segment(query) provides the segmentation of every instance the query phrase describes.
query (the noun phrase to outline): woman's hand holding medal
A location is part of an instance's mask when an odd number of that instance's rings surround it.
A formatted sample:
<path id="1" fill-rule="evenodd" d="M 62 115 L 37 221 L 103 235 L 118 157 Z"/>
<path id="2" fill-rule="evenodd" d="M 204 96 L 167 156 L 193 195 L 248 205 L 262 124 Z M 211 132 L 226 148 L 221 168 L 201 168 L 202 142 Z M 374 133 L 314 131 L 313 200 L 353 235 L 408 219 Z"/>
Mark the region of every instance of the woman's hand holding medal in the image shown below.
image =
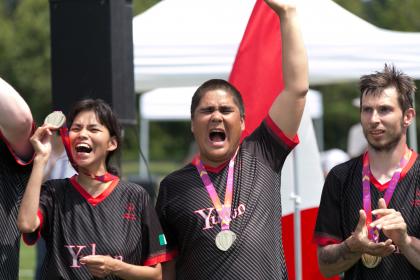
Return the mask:
<path id="1" fill-rule="evenodd" d="M 52 132 L 57 130 L 65 123 L 65 118 L 64 114 L 60 111 L 55 111 L 47 116 L 44 123 L 41 127 L 37 128 L 30 140 L 36 154 L 35 158 L 34 160 L 48 161 L 52 149 L 51 140 Z"/>

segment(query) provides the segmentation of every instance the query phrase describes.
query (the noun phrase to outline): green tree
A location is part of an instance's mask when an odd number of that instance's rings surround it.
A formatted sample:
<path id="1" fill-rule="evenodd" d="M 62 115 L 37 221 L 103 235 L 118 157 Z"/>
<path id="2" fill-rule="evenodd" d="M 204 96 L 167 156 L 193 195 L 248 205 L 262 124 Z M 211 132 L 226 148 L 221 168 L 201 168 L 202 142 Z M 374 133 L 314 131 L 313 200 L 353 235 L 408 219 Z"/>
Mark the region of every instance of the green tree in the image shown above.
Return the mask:
<path id="1" fill-rule="evenodd" d="M 51 105 L 51 69 L 49 15 L 48 1 L 32 0 L 19 1 L 19 3 L 14 14 L 13 20 L 15 32 L 14 41 L 14 46 L 12 58 L 14 62 L 13 73 L 17 80 L 22 93 L 31 107 L 38 122 L 41 122 L 43 117 L 50 111 Z"/>
<path id="2" fill-rule="evenodd" d="M 0 24 L 1 28 L 0 37 L 0 75 L 13 85 L 23 96 L 30 106 L 35 118 L 38 123 L 42 122 L 43 118 L 51 109 L 51 66 L 50 33 L 49 1 L 43 0 L 27 0 L 23 1 L 11 0 L 6 1 L 0 1 Z M 135 0 L 133 3 L 133 14 L 140 13 L 159 1 L 155 0 Z"/>
<path id="3" fill-rule="evenodd" d="M 141 13 L 157 3 L 160 0 L 134 0 L 132 1 L 133 7 L 133 15 L 136 15 Z"/>
<path id="4" fill-rule="evenodd" d="M 360 120 L 359 109 L 352 105 L 352 99 L 359 97 L 358 84 L 355 82 L 314 87 L 323 93 L 324 109 L 324 148 L 329 149 L 337 147 L 346 150 L 347 146 L 347 136 L 349 128 Z M 414 0 L 361 0 L 357 1 L 353 0 L 335 0 L 335 2 L 356 15 L 373 24 L 384 29 L 406 31 L 420 31 L 420 19 L 417 14 L 420 9 L 420 1 Z M 416 108 L 420 108 L 420 97 L 416 96 Z M 418 139 L 420 139 L 419 123 L 417 123 L 417 131 Z M 419 86 L 418 80 L 416 85 Z"/>
<path id="5" fill-rule="evenodd" d="M 366 0 L 362 1 L 348 0 L 335 0 L 335 2 L 353 13 L 379 27 L 387 29 L 403 31 L 412 31 L 416 32 L 420 31 L 420 18 L 418 15 L 418 11 L 420 11 L 420 1 L 416 0 Z"/>

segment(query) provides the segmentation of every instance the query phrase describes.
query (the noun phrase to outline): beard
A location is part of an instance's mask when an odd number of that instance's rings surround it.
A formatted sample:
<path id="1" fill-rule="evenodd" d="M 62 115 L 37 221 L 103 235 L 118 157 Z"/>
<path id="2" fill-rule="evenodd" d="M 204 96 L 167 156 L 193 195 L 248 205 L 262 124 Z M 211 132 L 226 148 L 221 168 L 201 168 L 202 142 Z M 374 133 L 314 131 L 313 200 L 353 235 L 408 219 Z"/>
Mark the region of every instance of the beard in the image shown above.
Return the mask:
<path id="1" fill-rule="evenodd" d="M 364 130 L 363 131 L 366 139 L 370 147 L 371 147 L 377 152 L 388 152 L 392 150 L 397 146 L 401 139 L 403 135 L 403 126 L 401 122 L 400 130 L 395 132 L 388 136 L 388 138 L 385 142 L 381 143 L 376 142 L 368 137 L 368 132 Z"/>
<path id="2" fill-rule="evenodd" d="M 398 133 L 400 134 L 395 135 L 385 143 L 376 143 L 372 141 L 368 138 L 367 139 L 368 144 L 377 152 L 388 152 L 392 150 L 397 146 L 401 139 L 402 135 L 402 133 Z"/>

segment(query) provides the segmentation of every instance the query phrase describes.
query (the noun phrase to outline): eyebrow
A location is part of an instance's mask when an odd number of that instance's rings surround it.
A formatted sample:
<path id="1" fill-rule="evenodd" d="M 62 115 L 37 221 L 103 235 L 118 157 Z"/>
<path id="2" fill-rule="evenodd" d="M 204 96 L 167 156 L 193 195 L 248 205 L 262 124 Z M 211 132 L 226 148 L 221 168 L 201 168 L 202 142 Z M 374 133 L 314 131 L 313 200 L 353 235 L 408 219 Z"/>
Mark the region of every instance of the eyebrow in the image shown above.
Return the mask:
<path id="1" fill-rule="evenodd" d="M 233 105 L 223 105 L 219 106 L 211 105 L 207 105 L 209 106 L 204 106 L 198 109 L 213 109 L 217 108 L 222 109 L 230 109 L 236 107 Z"/>
<path id="2" fill-rule="evenodd" d="M 98 124 L 88 124 L 87 127 L 90 128 L 100 127 L 102 125 Z M 74 127 L 73 126 L 79 127 L 83 127 L 83 125 L 79 123 L 74 123 L 70 126 Z"/>

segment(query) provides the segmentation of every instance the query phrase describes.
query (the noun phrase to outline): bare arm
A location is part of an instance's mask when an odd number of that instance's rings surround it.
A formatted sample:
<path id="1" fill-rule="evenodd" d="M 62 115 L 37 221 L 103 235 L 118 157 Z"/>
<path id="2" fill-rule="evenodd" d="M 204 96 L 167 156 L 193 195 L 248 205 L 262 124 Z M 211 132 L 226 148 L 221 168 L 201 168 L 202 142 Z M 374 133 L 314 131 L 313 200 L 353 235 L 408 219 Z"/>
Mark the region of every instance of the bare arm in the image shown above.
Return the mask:
<path id="1" fill-rule="evenodd" d="M 5 81 L 0 78 L 0 129 L 3 135 L 17 155 L 21 157 L 28 157 L 32 151 L 29 139 L 31 133 L 33 120 L 31 112 L 27 104 L 14 88 Z"/>
<path id="2" fill-rule="evenodd" d="M 308 81 L 308 65 L 306 52 L 300 30 L 300 26 L 295 5 L 287 5 L 283 3 L 288 1 L 272 0 L 265 0 L 268 5 L 277 13 L 281 21 L 282 51 L 282 64 L 284 84 L 284 90 L 275 100 L 270 109 L 269 114 L 272 119 L 283 132 L 289 137 L 293 137 L 296 135 L 304 109 L 307 91 L 309 86 Z"/>
<path id="3" fill-rule="evenodd" d="M 32 170 L 19 210 L 17 224 L 20 231 L 24 233 L 30 233 L 36 231 L 40 225 L 40 221 L 37 215 L 39 204 L 41 187 L 43 180 L 44 169 L 48 161 L 51 151 L 51 126 L 45 125 L 38 128 L 30 139 L 35 151 L 35 156 Z"/>
<path id="4" fill-rule="evenodd" d="M 323 247 L 319 246 L 317 251 L 318 259 L 318 264 L 321 272 L 324 276 L 328 278 L 347 270 L 351 267 L 360 259 L 361 253 L 352 252 L 345 239 L 345 241 L 339 244 L 328 245 Z"/>
<path id="5" fill-rule="evenodd" d="M 162 280 L 162 272 L 161 263 L 154 266 L 147 266 L 133 265 L 108 256 L 96 255 L 92 255 L 81 258 L 80 261 L 81 263 L 87 266 L 90 272 L 93 276 L 103 278 L 110 275 L 114 275 L 122 279 L 130 280 L 133 279 Z"/>

